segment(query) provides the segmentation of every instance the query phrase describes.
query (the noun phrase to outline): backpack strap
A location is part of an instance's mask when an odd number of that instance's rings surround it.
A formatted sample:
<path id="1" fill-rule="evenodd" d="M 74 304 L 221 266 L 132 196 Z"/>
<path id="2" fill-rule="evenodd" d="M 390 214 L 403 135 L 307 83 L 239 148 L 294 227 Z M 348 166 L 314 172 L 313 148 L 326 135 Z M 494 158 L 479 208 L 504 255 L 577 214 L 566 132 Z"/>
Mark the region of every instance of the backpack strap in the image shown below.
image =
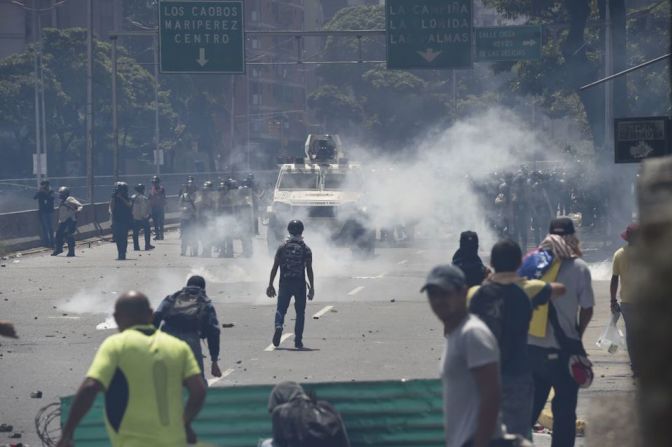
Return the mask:
<path id="1" fill-rule="evenodd" d="M 577 355 L 588 356 L 581 340 L 577 340 L 571 339 L 565 334 L 560 325 L 555 307 L 552 302 L 548 302 L 548 320 L 553 328 L 555 337 L 560 346 L 561 350 L 573 355 Z"/>

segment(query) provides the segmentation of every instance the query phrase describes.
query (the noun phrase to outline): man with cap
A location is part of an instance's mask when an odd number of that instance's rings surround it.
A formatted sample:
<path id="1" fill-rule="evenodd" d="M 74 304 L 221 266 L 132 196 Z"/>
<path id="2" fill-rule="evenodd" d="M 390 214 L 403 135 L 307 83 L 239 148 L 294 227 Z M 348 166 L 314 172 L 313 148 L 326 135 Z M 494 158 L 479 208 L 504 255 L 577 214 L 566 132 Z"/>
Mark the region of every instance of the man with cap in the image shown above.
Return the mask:
<path id="1" fill-rule="evenodd" d="M 634 331 L 632 327 L 635 309 L 635 299 L 633 291 L 631 288 L 632 281 L 630 268 L 632 253 L 632 245 L 636 243 L 637 236 L 639 231 L 639 225 L 634 223 L 629 225 L 621 235 L 621 237 L 627 244 L 616 251 L 613 257 L 613 272 L 610 287 L 611 307 L 612 313 L 616 313 L 621 312 L 623 317 L 626 329 L 626 341 L 628 352 L 630 359 L 633 376 L 637 377 L 639 373 L 638 366 L 636 359 L 635 345 L 633 343 L 633 335 Z M 620 293 L 621 303 L 619 304 L 617 300 L 617 293 L 619 290 L 619 281 L 620 283 Z"/>
<path id="2" fill-rule="evenodd" d="M 451 265 L 439 265 L 430 272 L 420 292 L 426 292 L 432 311 L 444 325 L 445 347 L 440 366 L 443 389 L 444 423 L 446 447 L 486 447 L 493 440 L 503 439 L 504 435 L 499 417 L 501 389 L 499 366 L 499 351 L 497 341 L 486 325 L 477 317 L 467 312 L 467 288 L 465 276 L 461 270 Z"/>
<path id="3" fill-rule="evenodd" d="M 569 217 L 559 217 L 551 221 L 548 234 L 538 248 L 552 253 L 553 263 L 559 263 L 556 277 L 549 280 L 565 285 L 566 292 L 552 301 L 549 307 L 549 322 L 543 337 L 530 335 L 528 339 L 528 350 L 535 388 L 532 423 L 536 422 L 547 401 L 551 387 L 555 394 L 552 404 L 554 417 L 552 447 L 574 447 L 576 432 L 576 409 L 579 386 L 586 386 L 590 384 L 570 374 L 570 366 L 578 354 L 568 351 L 566 346 L 581 346 L 581 339 L 593 315 L 594 299 L 591 276 L 587 263 L 581 259 L 582 253 L 573 222 Z"/>

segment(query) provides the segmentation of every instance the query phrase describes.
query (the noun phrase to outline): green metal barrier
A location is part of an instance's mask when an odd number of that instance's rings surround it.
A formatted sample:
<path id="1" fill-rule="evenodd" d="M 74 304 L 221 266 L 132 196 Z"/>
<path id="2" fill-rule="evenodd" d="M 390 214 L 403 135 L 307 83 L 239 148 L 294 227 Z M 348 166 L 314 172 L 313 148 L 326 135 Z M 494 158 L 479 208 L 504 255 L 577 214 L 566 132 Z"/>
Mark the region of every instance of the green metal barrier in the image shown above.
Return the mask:
<path id="1" fill-rule="evenodd" d="M 439 380 L 412 380 L 404 381 L 350 382 L 304 384 L 304 390 L 315 393 L 317 398 L 331 402 L 342 415 L 353 447 L 391 447 L 395 446 L 436 447 L 444 445 L 444 438 L 442 422 L 442 399 L 441 384 Z M 254 447 L 260 439 L 271 437 L 271 419 L 267 409 L 268 398 L 272 389 L 270 385 L 209 388 L 206 404 L 193 425 L 200 441 L 226 447 Z M 80 425 L 75 436 L 76 446 L 109 446 L 105 429 L 103 397 L 99 396 L 90 412 Z M 61 398 L 62 415 L 68 415 L 73 396 Z"/>

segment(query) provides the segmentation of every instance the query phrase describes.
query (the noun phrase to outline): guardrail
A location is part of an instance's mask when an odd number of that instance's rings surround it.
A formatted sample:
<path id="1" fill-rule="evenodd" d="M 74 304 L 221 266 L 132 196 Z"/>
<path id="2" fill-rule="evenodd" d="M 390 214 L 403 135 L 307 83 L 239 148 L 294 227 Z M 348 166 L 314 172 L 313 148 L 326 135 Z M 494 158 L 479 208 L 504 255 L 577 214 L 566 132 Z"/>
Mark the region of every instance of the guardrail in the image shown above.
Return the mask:
<path id="1" fill-rule="evenodd" d="M 0 214 L 0 250 L 7 252 L 32 249 L 41 246 L 41 226 L 37 210 L 4 213 Z M 75 236 L 76 240 L 111 234 L 109 208 L 109 202 L 101 202 L 92 204 L 84 204 L 82 210 L 79 214 L 77 232 Z M 177 196 L 168 196 L 165 224 L 172 224 L 177 222 L 179 218 L 177 202 Z M 55 211 L 53 217 L 53 227 L 55 232 L 57 221 L 57 212 Z"/>

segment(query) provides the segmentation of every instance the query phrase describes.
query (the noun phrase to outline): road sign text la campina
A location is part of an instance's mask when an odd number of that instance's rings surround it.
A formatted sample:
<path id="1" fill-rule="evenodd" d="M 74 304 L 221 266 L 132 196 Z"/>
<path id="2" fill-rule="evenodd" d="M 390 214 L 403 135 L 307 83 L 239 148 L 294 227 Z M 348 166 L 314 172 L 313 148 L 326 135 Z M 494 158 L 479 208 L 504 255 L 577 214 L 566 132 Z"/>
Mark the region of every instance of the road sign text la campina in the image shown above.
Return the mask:
<path id="1" fill-rule="evenodd" d="M 391 69 L 435 68 L 468 68 L 472 66 L 472 0 L 385 0 L 386 15 L 387 67 Z"/>
<path id="2" fill-rule="evenodd" d="M 222 73 L 237 74 L 245 72 L 244 43 L 244 13 L 242 1 L 216 1 L 162 0 L 159 4 L 160 68 L 162 73 Z"/>

